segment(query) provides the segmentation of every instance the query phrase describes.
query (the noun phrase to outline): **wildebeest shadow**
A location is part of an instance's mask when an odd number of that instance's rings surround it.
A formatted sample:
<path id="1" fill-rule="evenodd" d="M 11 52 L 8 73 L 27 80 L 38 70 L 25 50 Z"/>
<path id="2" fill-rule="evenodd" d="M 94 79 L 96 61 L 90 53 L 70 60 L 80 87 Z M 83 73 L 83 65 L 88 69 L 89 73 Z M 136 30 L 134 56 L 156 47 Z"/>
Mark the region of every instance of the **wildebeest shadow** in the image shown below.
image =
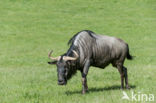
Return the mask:
<path id="1" fill-rule="evenodd" d="M 89 88 L 87 93 L 92 92 L 99 92 L 113 90 L 120 90 L 121 88 L 121 86 L 119 85 L 112 85 L 114 86 L 100 88 L 96 87 L 93 87 Z M 79 94 L 81 94 L 81 93 L 80 89 L 79 91 L 68 91 L 64 92 L 68 95 Z M 137 87 L 134 85 L 130 85 L 131 89 L 133 89 Z M 125 88 L 125 90 L 126 90 L 126 89 Z"/>

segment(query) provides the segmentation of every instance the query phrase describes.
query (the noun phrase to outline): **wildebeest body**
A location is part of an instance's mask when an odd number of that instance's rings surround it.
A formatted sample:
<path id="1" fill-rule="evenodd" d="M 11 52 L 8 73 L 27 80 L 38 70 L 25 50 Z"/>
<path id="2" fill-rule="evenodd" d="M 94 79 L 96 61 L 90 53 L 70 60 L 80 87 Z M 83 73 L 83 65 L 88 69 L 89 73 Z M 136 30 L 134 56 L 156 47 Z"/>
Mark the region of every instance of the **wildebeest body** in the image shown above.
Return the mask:
<path id="1" fill-rule="evenodd" d="M 78 70 L 80 70 L 82 77 L 83 90 L 82 93 L 84 93 L 88 90 L 87 81 L 87 77 L 86 79 L 89 69 L 89 67 L 92 66 L 102 68 L 104 68 L 111 63 L 113 66 L 117 68 L 120 74 L 121 78 L 121 88 L 125 87 L 124 86 L 124 80 L 125 78 L 126 88 L 129 88 L 128 83 L 128 81 L 127 68 L 123 66 L 125 58 L 132 60 L 132 56 L 129 53 L 129 48 L 127 43 L 126 43 L 122 40 L 118 38 L 104 35 L 98 35 L 91 31 L 87 30 L 84 30 L 76 34 L 70 39 L 68 43 L 70 46 L 70 47 L 66 53 L 56 58 L 53 59 L 56 61 L 50 62 L 48 63 L 51 64 L 57 64 L 58 74 L 58 84 L 62 85 L 67 83 L 67 80 L 71 78 L 76 72 Z M 76 55 L 76 58 L 74 58 L 74 55 Z M 54 57 L 49 57 L 52 58 Z"/>
<path id="2" fill-rule="evenodd" d="M 73 39 L 72 44 L 73 48 L 69 48 L 72 49 L 73 49 L 78 52 L 79 56 L 78 65 L 79 63 L 80 67 L 83 67 L 85 63 L 89 58 L 90 62 L 90 65 L 93 66 L 103 68 L 107 66 L 107 65 L 111 63 L 112 63 L 114 67 L 115 65 L 116 67 L 117 63 L 123 63 L 124 60 L 127 54 L 128 50 L 128 45 L 122 40 L 115 37 L 112 37 L 103 35 L 99 35 L 92 33 L 94 32 L 92 32 L 84 31 L 80 32 L 76 35 L 74 41 Z M 78 67 L 77 69 L 79 69 Z"/>

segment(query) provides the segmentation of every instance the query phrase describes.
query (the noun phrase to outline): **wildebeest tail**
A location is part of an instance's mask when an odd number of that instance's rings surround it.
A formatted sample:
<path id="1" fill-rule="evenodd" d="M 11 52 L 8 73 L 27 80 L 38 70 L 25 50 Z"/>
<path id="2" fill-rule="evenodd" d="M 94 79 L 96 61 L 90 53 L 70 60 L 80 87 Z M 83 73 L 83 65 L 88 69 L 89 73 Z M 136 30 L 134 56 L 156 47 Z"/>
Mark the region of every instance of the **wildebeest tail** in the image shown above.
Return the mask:
<path id="1" fill-rule="evenodd" d="M 127 54 L 127 59 L 132 60 L 133 60 L 133 56 L 131 56 L 129 52 L 129 48 L 127 44 L 128 49 Z"/>

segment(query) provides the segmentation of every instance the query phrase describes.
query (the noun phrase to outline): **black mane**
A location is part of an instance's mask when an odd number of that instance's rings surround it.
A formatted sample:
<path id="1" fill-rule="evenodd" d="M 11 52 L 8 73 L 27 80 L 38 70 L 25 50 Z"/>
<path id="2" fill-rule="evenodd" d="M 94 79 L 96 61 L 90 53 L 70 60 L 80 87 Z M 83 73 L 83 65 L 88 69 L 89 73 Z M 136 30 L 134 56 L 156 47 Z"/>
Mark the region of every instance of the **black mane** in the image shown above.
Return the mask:
<path id="1" fill-rule="evenodd" d="M 78 52 L 80 51 L 77 51 L 77 48 L 74 44 L 75 38 L 76 40 L 77 35 L 80 35 L 78 34 L 84 31 L 88 33 L 90 37 L 91 36 L 92 38 L 96 38 L 92 35 L 94 32 L 89 30 L 83 30 L 77 33 L 71 38 L 70 39 L 68 42 L 68 45 L 70 45 L 70 47 L 67 52 L 66 55 L 69 56 L 73 56 L 71 52 L 73 51 L 71 50 L 74 50 Z"/>
<path id="2" fill-rule="evenodd" d="M 73 44 L 73 43 L 75 40 L 77 36 L 78 35 L 80 35 L 78 34 L 84 31 L 86 31 L 92 38 L 96 38 L 91 34 L 95 32 L 88 30 L 83 30 L 77 33 L 71 38 L 70 39 L 68 42 L 68 45 Z"/>

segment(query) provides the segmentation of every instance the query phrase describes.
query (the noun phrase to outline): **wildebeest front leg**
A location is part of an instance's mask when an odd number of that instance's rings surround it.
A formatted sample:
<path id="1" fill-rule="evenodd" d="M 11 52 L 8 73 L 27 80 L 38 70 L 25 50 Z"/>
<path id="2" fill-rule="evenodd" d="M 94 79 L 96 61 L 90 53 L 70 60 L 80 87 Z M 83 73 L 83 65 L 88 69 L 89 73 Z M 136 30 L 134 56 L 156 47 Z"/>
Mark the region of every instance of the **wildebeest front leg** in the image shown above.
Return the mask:
<path id="1" fill-rule="evenodd" d="M 85 76 L 82 77 L 82 94 L 83 94 L 87 93 L 85 92 L 88 91 L 87 80 L 86 76 L 83 74 L 81 74 Z"/>
<path id="2" fill-rule="evenodd" d="M 88 91 L 87 80 L 87 76 L 90 65 L 89 59 L 85 64 L 85 65 L 82 71 L 81 70 L 82 80 L 82 94 L 83 94 L 87 93 L 85 92 Z"/>

